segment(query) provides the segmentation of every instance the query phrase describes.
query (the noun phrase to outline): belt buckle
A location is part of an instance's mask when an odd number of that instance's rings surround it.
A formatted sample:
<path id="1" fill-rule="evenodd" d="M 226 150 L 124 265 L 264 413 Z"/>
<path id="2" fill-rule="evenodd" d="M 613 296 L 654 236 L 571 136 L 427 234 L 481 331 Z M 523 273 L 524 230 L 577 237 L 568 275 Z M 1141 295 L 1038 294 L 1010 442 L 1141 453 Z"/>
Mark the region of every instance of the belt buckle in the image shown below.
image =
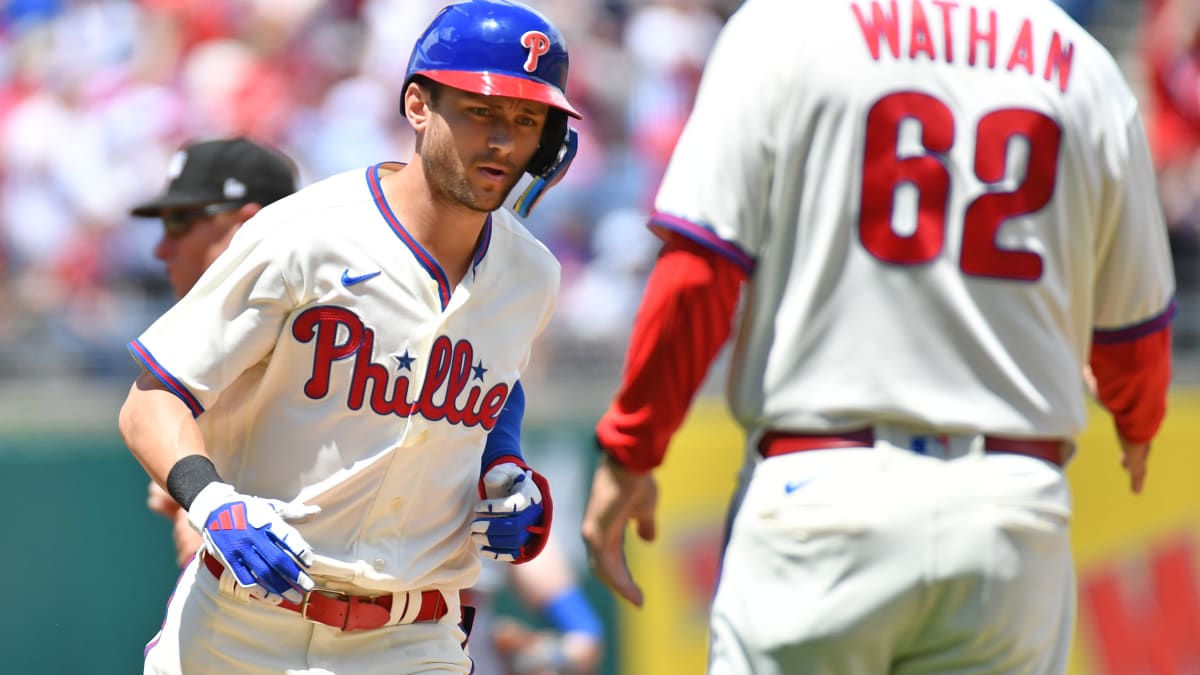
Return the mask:
<path id="1" fill-rule="evenodd" d="M 953 457 L 951 440 L 948 435 L 942 434 L 923 434 L 910 436 L 909 447 L 915 453 L 941 459 L 949 459 Z"/>
<path id="2" fill-rule="evenodd" d="M 325 623 L 309 617 L 308 612 L 311 598 L 314 593 L 324 593 L 339 596 L 343 601 L 349 602 L 350 594 L 342 591 L 315 587 L 305 593 L 300 606 L 300 614 L 303 620 L 311 623 L 325 625 Z M 348 622 L 349 612 L 347 612 L 346 618 Z M 334 600 L 340 598 L 330 598 Z"/>

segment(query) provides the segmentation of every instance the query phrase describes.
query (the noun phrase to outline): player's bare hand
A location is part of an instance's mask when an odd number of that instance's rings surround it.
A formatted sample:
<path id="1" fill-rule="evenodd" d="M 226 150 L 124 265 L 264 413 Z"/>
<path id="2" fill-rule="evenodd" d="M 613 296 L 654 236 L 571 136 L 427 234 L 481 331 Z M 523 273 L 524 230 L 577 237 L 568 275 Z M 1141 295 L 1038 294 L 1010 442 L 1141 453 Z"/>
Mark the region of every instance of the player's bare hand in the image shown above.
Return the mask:
<path id="1" fill-rule="evenodd" d="M 627 523 L 634 519 L 638 536 L 645 541 L 652 541 L 656 535 L 655 513 L 657 498 L 657 484 L 652 474 L 631 472 L 605 456 L 596 469 L 581 528 L 581 532 L 589 554 L 589 561 L 597 577 L 619 595 L 640 608 L 644 599 L 642 591 L 633 580 L 625 558 L 624 536 Z"/>
<path id="2" fill-rule="evenodd" d="M 202 537 L 193 529 L 188 521 L 188 514 L 182 508 L 178 508 L 174 519 L 173 536 L 177 559 L 177 565 L 182 569 L 196 553 L 203 541 Z"/>
<path id="3" fill-rule="evenodd" d="M 1122 466 L 1129 475 L 1131 491 L 1136 494 L 1140 494 L 1143 489 L 1148 463 L 1148 458 L 1150 450 L 1150 442 L 1135 443 L 1119 437 L 1122 453 Z"/>
<path id="4" fill-rule="evenodd" d="M 575 633 L 567 633 L 560 637 L 562 651 L 570 673 L 577 675 L 590 675 L 598 671 L 603 655 L 603 648 L 601 643 L 592 637 Z"/>
<path id="5" fill-rule="evenodd" d="M 155 482 L 151 480 L 148 485 L 147 505 L 150 510 L 168 519 L 172 519 L 176 518 L 178 513 L 182 511 L 181 507 L 166 491 Z"/>
<path id="6" fill-rule="evenodd" d="M 1098 384 L 1090 365 L 1085 365 L 1082 372 L 1082 379 L 1085 390 L 1090 397 L 1095 401 L 1099 401 Z"/>

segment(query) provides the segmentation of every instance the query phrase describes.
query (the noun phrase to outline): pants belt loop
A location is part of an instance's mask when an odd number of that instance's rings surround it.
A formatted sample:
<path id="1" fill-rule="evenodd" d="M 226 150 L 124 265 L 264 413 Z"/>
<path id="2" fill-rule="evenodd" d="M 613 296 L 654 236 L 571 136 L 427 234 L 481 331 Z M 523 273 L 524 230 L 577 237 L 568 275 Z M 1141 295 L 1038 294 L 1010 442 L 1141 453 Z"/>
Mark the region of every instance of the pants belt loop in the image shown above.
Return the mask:
<path id="1" fill-rule="evenodd" d="M 405 597 L 404 608 L 399 618 L 398 624 L 409 624 L 414 622 L 420 612 L 422 604 L 422 594 L 418 591 L 409 591 L 401 593 L 397 593 L 393 605 L 394 609 L 401 596 Z"/>

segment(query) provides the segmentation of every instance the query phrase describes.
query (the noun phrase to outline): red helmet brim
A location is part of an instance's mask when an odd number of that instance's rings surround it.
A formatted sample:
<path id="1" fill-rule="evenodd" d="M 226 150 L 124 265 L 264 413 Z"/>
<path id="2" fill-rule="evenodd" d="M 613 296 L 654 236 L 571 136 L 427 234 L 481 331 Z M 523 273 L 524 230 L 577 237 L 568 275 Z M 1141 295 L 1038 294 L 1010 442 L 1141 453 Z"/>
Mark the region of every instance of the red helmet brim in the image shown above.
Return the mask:
<path id="1" fill-rule="evenodd" d="M 570 104 L 563 93 L 555 87 L 531 79 L 498 73 L 440 70 L 428 70 L 411 73 L 415 75 L 421 75 L 441 84 L 477 94 L 492 96 L 503 96 L 539 102 L 561 110 L 574 118 L 582 119 L 582 115 Z"/>

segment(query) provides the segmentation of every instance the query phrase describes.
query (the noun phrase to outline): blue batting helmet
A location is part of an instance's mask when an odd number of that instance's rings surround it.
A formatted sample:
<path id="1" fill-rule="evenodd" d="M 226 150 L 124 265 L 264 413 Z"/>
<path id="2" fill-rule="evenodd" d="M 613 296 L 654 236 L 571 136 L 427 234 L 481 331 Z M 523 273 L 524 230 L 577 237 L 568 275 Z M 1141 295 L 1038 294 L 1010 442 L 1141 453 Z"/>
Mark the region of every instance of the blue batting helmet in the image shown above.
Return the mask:
<path id="1" fill-rule="evenodd" d="M 568 69 L 568 56 L 564 39 L 557 29 L 540 13 L 522 4 L 505 0 L 469 0 L 448 5 L 439 12 L 418 39 L 412 52 L 404 82 L 406 87 L 413 77 L 419 75 L 441 84 L 477 94 L 504 96 L 541 102 L 577 118 L 582 117 L 564 96 Z"/>

